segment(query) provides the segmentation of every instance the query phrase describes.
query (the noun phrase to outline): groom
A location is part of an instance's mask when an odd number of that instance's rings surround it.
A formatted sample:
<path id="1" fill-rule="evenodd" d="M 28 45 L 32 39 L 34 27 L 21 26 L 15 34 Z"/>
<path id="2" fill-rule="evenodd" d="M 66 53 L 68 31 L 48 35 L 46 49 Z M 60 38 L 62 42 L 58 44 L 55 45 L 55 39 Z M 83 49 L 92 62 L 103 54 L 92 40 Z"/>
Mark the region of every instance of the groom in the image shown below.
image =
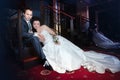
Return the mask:
<path id="1" fill-rule="evenodd" d="M 43 63 L 44 61 L 44 65 L 43 66 L 47 69 L 52 70 L 52 68 L 49 64 L 46 59 L 46 56 L 44 55 L 40 41 L 42 42 L 46 41 L 45 40 L 44 36 L 40 35 L 36 33 L 33 33 L 32 29 L 32 25 L 31 25 L 30 21 L 32 17 L 33 12 L 32 9 L 28 8 L 26 8 L 25 10 L 24 8 L 23 14 L 22 21 L 21 19 L 22 25 L 22 34 L 23 42 L 26 43 L 32 43 L 33 46 L 38 55 L 42 60 Z"/>
<path id="2" fill-rule="evenodd" d="M 43 42 L 44 42 L 45 38 L 41 35 L 37 35 L 37 33 L 33 33 L 32 29 L 32 25 L 31 25 L 30 21 L 32 17 L 33 12 L 32 9 L 28 8 L 26 8 L 25 10 L 24 8 L 22 19 L 21 21 L 22 25 L 22 33 L 23 43 L 32 43 L 33 46 L 38 55 L 42 60 L 43 61 L 47 60 L 46 59 L 46 58 L 42 50 L 42 47 L 40 41 Z"/>

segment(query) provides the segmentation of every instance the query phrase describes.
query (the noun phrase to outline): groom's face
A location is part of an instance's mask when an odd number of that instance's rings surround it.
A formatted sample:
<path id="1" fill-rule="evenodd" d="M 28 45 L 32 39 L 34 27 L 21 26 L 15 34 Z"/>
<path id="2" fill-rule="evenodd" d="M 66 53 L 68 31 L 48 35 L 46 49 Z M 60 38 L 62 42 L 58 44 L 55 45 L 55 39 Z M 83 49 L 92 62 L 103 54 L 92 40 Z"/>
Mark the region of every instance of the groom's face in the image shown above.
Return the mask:
<path id="1" fill-rule="evenodd" d="M 32 11 L 28 9 L 24 12 L 23 16 L 24 15 L 25 20 L 30 21 L 30 20 L 32 17 Z"/>

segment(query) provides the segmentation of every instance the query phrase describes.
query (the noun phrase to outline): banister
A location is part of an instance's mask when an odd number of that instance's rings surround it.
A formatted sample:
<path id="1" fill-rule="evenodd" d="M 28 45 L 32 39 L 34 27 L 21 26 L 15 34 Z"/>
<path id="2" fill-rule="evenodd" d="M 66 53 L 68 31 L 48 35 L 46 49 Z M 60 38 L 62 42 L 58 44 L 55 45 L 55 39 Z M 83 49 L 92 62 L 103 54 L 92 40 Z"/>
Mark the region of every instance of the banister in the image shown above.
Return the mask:
<path id="1" fill-rule="evenodd" d="M 74 27 L 73 20 L 76 18 L 72 16 L 63 11 L 60 10 L 52 7 L 53 6 L 44 6 L 42 7 L 49 9 L 47 8 L 51 9 L 56 13 L 60 14 L 60 13 L 70 18 L 70 26 L 71 34 L 72 36 L 72 31 L 73 33 L 74 29 L 73 25 Z M 59 28 L 60 26 L 58 24 L 58 30 Z M 61 30 L 60 32 L 58 31 L 58 33 L 61 33 Z M 56 11 L 57 11 L 58 12 L 56 12 Z"/>
<path id="2" fill-rule="evenodd" d="M 45 6 L 46 8 L 50 8 L 51 9 L 55 12 L 56 9 L 58 11 L 58 13 L 61 13 L 65 15 L 66 16 L 71 17 L 69 18 L 74 19 L 76 18 L 68 14 L 63 11 L 53 8 L 52 6 Z"/>
<path id="3" fill-rule="evenodd" d="M 82 16 L 80 15 L 81 18 L 89 22 L 89 18 L 88 18 L 84 16 Z"/>
<path id="4" fill-rule="evenodd" d="M 10 15 L 10 17 L 13 16 L 19 12 L 15 11 L 14 13 Z"/>

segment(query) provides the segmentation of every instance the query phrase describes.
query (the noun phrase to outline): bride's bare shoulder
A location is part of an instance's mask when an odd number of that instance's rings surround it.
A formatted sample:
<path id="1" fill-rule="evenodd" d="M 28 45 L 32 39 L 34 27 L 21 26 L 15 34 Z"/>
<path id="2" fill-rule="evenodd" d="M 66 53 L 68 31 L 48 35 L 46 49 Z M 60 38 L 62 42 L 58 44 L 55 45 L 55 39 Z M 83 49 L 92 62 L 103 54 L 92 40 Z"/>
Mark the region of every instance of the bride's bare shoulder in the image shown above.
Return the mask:
<path id="1" fill-rule="evenodd" d="M 47 30 L 48 28 L 48 26 L 46 25 L 41 25 L 41 28 Z"/>
<path id="2" fill-rule="evenodd" d="M 41 25 L 40 28 L 41 31 L 46 30 L 46 25 Z"/>
<path id="3" fill-rule="evenodd" d="M 46 25 L 41 25 L 41 27 L 45 27 L 44 28 L 48 26 Z"/>

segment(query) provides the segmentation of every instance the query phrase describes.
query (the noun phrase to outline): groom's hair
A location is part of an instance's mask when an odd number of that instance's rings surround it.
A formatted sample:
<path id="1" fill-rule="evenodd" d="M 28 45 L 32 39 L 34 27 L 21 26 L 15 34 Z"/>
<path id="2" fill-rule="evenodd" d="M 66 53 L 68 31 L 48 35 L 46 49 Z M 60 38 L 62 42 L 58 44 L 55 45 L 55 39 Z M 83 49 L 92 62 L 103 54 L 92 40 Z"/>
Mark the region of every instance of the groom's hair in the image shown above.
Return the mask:
<path id="1" fill-rule="evenodd" d="M 24 14 L 26 11 L 27 10 L 33 11 L 32 8 L 29 7 L 25 7 L 22 11 Z"/>

